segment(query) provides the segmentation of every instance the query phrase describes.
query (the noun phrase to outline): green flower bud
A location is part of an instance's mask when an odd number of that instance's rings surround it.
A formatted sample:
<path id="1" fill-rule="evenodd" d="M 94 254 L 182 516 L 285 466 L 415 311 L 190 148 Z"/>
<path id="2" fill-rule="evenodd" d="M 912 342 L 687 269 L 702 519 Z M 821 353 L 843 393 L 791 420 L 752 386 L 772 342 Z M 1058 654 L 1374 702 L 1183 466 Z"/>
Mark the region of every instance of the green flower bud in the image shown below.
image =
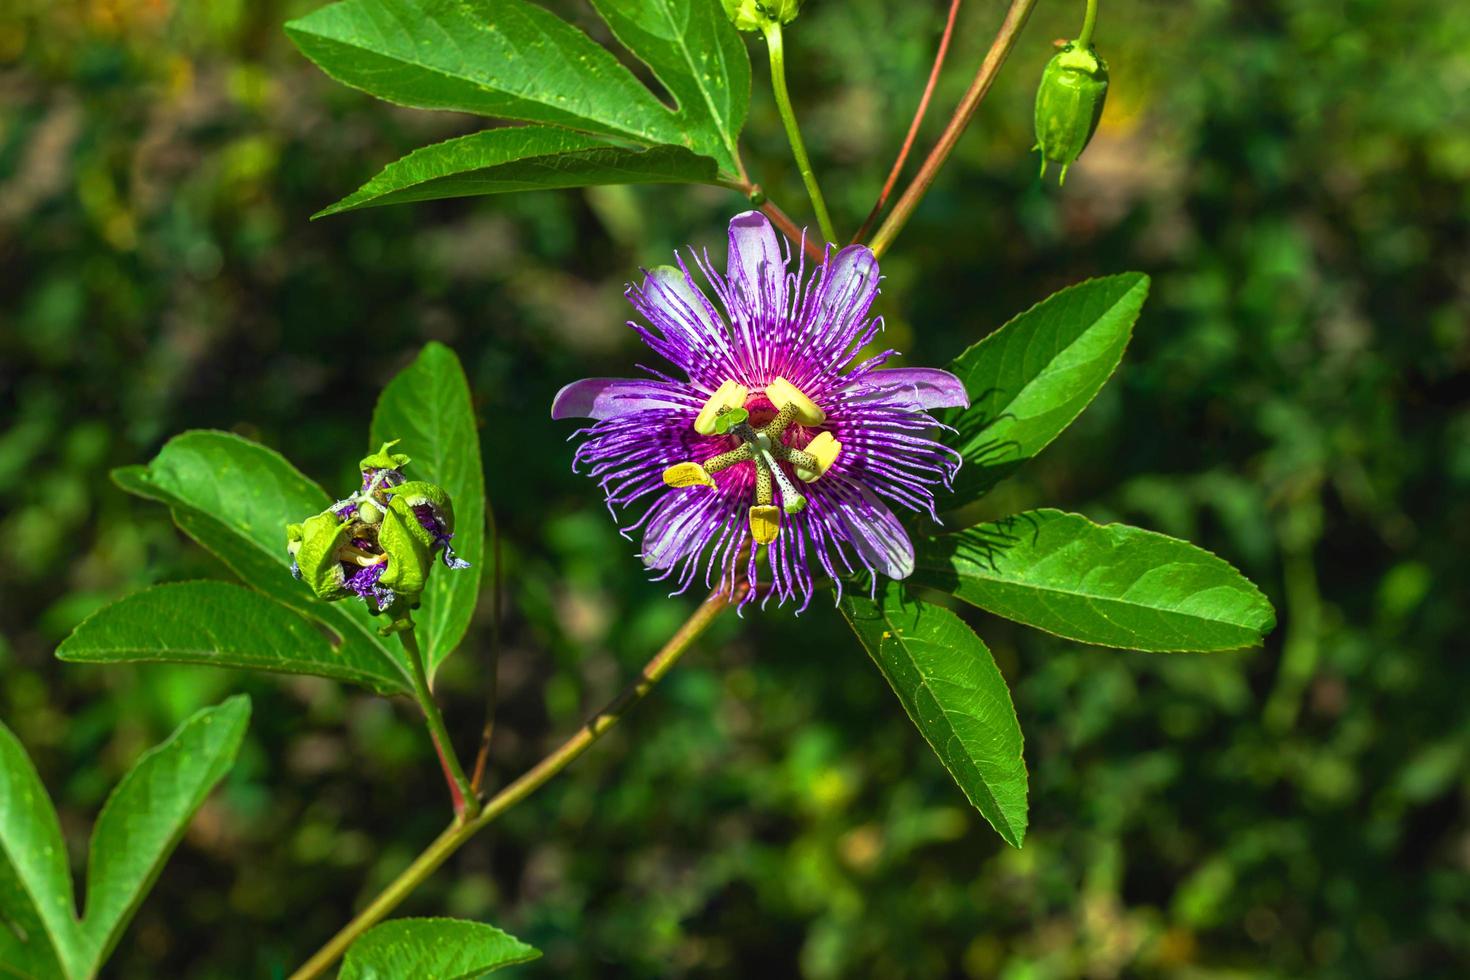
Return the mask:
<path id="1" fill-rule="evenodd" d="M 727 15 L 738 30 L 752 32 L 762 30 L 764 25 L 772 23 L 786 24 L 794 20 L 799 12 L 800 0 L 722 0 Z"/>
<path id="2" fill-rule="evenodd" d="M 1042 152 L 1041 174 L 1044 179 L 1048 163 L 1061 164 L 1059 184 L 1063 183 L 1069 166 L 1080 156 L 1095 131 L 1103 111 L 1109 78 L 1106 63 L 1096 55 L 1095 46 L 1079 47 L 1075 41 L 1069 43 L 1051 59 L 1044 71 L 1036 96 L 1035 109 L 1036 148 Z"/>
<path id="3" fill-rule="evenodd" d="M 330 601 L 357 595 L 374 614 L 387 612 L 397 628 L 406 623 L 410 610 L 417 607 L 436 557 L 450 570 L 469 567 L 451 548 L 454 524 L 453 505 L 445 489 L 429 482 L 405 480 L 402 469 L 410 461 L 406 455 L 391 453 L 392 441 L 361 461 L 362 489 L 319 514 L 286 527 L 286 544 L 294 575 L 307 583 L 318 597 Z"/>

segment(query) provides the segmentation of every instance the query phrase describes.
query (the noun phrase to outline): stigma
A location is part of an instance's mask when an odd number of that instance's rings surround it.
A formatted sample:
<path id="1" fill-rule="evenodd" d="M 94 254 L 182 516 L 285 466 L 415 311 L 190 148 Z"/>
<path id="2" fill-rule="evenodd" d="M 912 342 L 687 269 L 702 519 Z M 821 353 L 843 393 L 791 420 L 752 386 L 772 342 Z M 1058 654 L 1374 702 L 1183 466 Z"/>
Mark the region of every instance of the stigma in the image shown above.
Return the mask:
<path id="1" fill-rule="evenodd" d="M 778 377 L 766 386 L 765 396 L 777 412 L 762 426 L 752 426 L 748 387 L 731 380 L 724 381 L 700 410 L 692 426 L 699 435 L 729 437 L 734 446 L 701 462 L 682 461 L 664 469 L 663 482 L 673 488 L 717 487 L 712 475 L 748 462 L 755 470 L 754 502 L 748 510 L 748 523 L 753 540 L 761 546 L 773 542 L 780 532 L 782 514 L 797 514 L 806 508 L 807 500 L 792 477 L 806 484 L 814 483 L 827 473 L 841 453 L 841 443 L 828 431 L 819 432 L 801 450 L 787 444 L 783 438 L 794 423 L 807 427 L 822 426 L 827 414 L 807 395 L 786 379 Z M 780 488 L 781 506 L 775 506 L 775 489 Z"/>

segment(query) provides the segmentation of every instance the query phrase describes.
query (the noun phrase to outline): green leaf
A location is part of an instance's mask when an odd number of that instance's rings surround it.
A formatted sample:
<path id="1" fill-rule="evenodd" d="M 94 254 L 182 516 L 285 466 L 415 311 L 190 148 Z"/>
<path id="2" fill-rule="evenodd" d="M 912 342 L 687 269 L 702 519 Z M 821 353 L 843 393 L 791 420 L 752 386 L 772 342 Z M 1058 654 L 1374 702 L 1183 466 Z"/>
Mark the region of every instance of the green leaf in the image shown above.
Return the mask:
<path id="1" fill-rule="evenodd" d="M 1220 651 L 1258 644 L 1275 625 L 1274 610 L 1259 590 L 1226 561 L 1190 543 L 1153 532 L 1117 524 L 1097 525 L 1080 516 L 1055 510 L 1036 510 L 919 543 L 912 583 L 944 591 L 992 613 L 1083 643 L 1148 651 Z"/>
<path id="2" fill-rule="evenodd" d="M 0 722 L 0 976 L 8 970 L 22 976 L 43 979 L 80 974 L 74 966 L 82 953 L 78 940 L 74 898 L 66 850 L 56 812 L 27 753 L 12 732 Z"/>
<path id="3" fill-rule="evenodd" d="M 737 143 L 749 106 L 751 79 L 748 51 L 719 0 L 591 0 L 620 42 L 650 67 L 661 83 L 676 97 L 681 113 L 701 136 L 700 151 L 715 157 L 728 169 L 733 169 Z"/>
<path id="4" fill-rule="evenodd" d="M 168 740 L 145 753 L 110 795 L 94 827 L 90 851 L 86 904 L 81 929 L 95 971 L 109 955 L 204 799 L 231 768 L 247 727 L 251 708 L 248 698 L 239 696 L 198 712 L 184 722 Z"/>
<path id="5" fill-rule="evenodd" d="M 840 605 L 854 632 L 892 687 L 909 716 L 972 803 L 1010 845 L 1021 847 L 1027 820 L 1027 776 L 1022 755 L 1022 735 L 1007 686 L 987 647 L 957 615 L 946 609 L 907 596 L 900 582 L 886 581 L 876 600 L 848 592 Z"/>
<path id="6" fill-rule="evenodd" d="M 193 715 L 165 742 L 144 754 L 110 795 L 94 827 L 88 876 L 86 915 L 78 921 L 66 849 L 55 810 L 25 750 L 7 727 L 0 723 L 0 974 L 46 980 L 95 977 L 182 835 L 188 821 L 231 766 L 249 720 L 249 698 L 238 696 Z"/>
<path id="7" fill-rule="evenodd" d="M 486 505 L 478 431 L 468 382 L 456 354 L 436 341 L 425 346 L 415 361 L 393 378 L 379 398 L 371 423 L 371 445 L 394 439 L 401 440 L 399 447 L 413 459 L 407 470 L 412 479 L 436 483 L 449 493 L 456 516 L 453 546 L 458 555 L 470 563 L 470 568 L 451 570 L 440 565 L 431 574 L 415 617 L 430 676 L 461 640 L 474 613 L 485 557 Z"/>
<path id="8" fill-rule="evenodd" d="M 318 212 L 314 218 L 362 208 L 437 199 L 610 184 L 714 182 L 718 174 L 714 160 L 675 146 L 658 146 L 648 149 L 620 147 L 594 137 L 542 125 L 487 130 L 418 149 L 390 165 L 350 196 Z"/>
<path id="9" fill-rule="evenodd" d="M 324 632 L 293 611 L 256 592 L 223 582 L 197 581 L 156 586 L 108 605 L 81 623 L 55 652 L 60 660 L 79 663 L 172 662 L 319 676 L 363 685 L 383 694 L 412 694 L 412 685 L 388 661 L 363 643 L 334 647 Z"/>
<path id="10" fill-rule="evenodd" d="M 541 955 L 538 950 L 491 926 L 471 921 L 442 918 L 393 919 L 379 924 L 362 935 L 348 950 L 338 980 L 396 980 L 408 977 L 431 978 L 435 980 L 467 980 L 503 967 L 536 959 Z"/>
<path id="11" fill-rule="evenodd" d="M 275 451 L 224 431 L 193 430 L 172 438 L 146 467 L 126 467 L 113 472 L 113 480 L 126 491 L 169 505 L 176 525 L 254 588 L 329 628 L 347 661 L 358 663 L 377 655 L 410 685 L 411 673 L 400 649 L 385 644 L 376 631 L 381 620 L 375 620 L 362 602 L 323 602 L 289 573 L 290 557 L 285 548 L 285 526 L 325 510 L 333 500 Z"/>
<path id="12" fill-rule="evenodd" d="M 970 397 L 970 408 L 948 412 L 941 420 L 957 429 L 945 441 L 961 453 L 965 461 L 954 484 L 955 507 L 972 502 L 1049 444 L 1083 411 L 1117 367 L 1149 289 L 1149 278 L 1139 272 L 1090 280 L 1059 291 L 1018 316 L 961 354 L 948 369 L 962 380 Z"/>
<path id="13" fill-rule="evenodd" d="M 686 10 L 623 32 L 631 49 L 650 64 L 681 103 L 676 112 L 664 104 L 614 56 L 567 22 L 525 0 L 342 0 L 285 25 L 299 49 L 336 80 L 397 104 L 550 124 L 650 145 L 676 145 L 715 158 L 726 171 L 735 171 L 730 130 L 738 131 L 748 99 L 749 66 L 738 40 L 730 44 L 731 26 L 714 23 L 716 0 L 691 0 Z M 656 0 L 641 4 L 622 0 L 608 4 L 619 24 L 642 6 L 657 14 Z"/>

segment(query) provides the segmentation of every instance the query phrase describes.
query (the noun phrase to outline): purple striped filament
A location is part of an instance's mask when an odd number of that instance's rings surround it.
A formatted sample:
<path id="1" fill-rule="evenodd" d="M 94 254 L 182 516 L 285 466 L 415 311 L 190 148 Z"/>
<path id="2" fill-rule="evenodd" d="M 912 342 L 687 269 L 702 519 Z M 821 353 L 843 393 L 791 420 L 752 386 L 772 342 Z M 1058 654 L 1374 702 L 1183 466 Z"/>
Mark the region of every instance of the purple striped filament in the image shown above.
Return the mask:
<path id="1" fill-rule="evenodd" d="M 940 427 L 929 410 L 969 404 L 962 382 L 945 371 L 917 368 L 879 370 L 895 351 L 860 359 L 860 352 L 882 331 L 882 319 L 868 316 L 880 282 L 877 260 L 865 245 L 829 251 L 809 277 L 802 262 L 791 272 L 790 257 L 764 215 L 746 211 L 730 221 L 727 272 L 717 273 L 706 254 L 650 271 L 626 295 L 645 322 L 629 323 L 683 378 L 650 369 L 646 379 L 591 378 L 565 386 L 553 400 L 552 418 L 591 418 L 573 462 L 597 480 L 611 510 L 638 513 L 623 534 L 641 531 L 643 563 L 682 592 L 697 580 L 731 589 L 743 575 L 752 587 L 744 601 L 755 595 L 762 554 L 771 578 L 764 595 L 807 608 L 819 574 L 834 579 L 839 599 L 844 577 L 866 572 L 874 589 L 878 574 L 901 580 L 913 571 L 913 545 L 890 505 L 936 517 L 934 488 L 949 485 L 959 466 L 959 456 L 933 438 Z M 691 265 L 708 281 L 708 293 L 695 285 Z"/>

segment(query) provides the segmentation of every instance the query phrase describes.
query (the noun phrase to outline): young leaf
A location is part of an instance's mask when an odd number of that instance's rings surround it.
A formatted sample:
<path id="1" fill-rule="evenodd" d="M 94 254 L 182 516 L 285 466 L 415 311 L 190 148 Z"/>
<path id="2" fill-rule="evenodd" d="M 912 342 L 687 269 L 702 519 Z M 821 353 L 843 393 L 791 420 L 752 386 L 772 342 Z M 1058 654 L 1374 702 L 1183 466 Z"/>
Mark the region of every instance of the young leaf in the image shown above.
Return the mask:
<path id="1" fill-rule="evenodd" d="M 727 172 L 735 169 L 732 151 L 721 128 L 742 120 L 749 79 L 748 63 L 729 64 L 737 53 L 727 40 L 733 28 L 712 23 L 715 0 L 692 0 L 683 17 L 648 26 L 637 39 L 655 70 L 669 72 L 680 44 L 692 52 L 713 40 L 714 44 L 665 82 L 682 102 L 677 112 L 664 104 L 610 53 L 567 22 L 526 0 L 341 0 L 285 25 L 299 49 L 334 79 L 389 101 L 420 108 L 457 110 L 495 117 L 550 124 L 652 145 L 677 145 L 715 158 Z M 710 87 L 711 92 L 698 102 L 687 97 L 693 87 Z M 709 74 L 701 80 L 685 77 L 700 66 Z M 714 89 L 743 92 L 722 98 Z M 720 109 L 720 128 L 711 114 Z M 636 9 L 619 2 L 618 10 Z"/>
<path id="2" fill-rule="evenodd" d="M 1217 651 L 1255 645 L 1275 626 L 1274 610 L 1259 590 L 1226 561 L 1187 542 L 1153 532 L 1117 524 L 1097 525 L 1080 516 L 1055 510 L 1036 510 L 919 543 L 912 584 L 938 589 L 995 614 L 1083 643 L 1148 651 Z"/>
<path id="3" fill-rule="evenodd" d="M 491 926 L 471 921 L 442 918 L 418 918 L 385 921 L 365 933 L 348 949 L 338 980 L 392 980 L 409 977 L 434 978 L 438 980 L 467 980 L 503 967 L 536 959 L 541 955 L 538 950 Z"/>
<path id="4" fill-rule="evenodd" d="M 290 576 L 290 557 L 285 548 L 285 525 L 328 508 L 332 499 L 277 452 L 224 431 L 193 430 L 172 438 L 146 467 L 130 466 L 113 471 L 113 480 L 125 491 L 169 505 L 175 523 L 189 536 L 220 559 L 247 584 L 329 628 L 339 639 L 350 660 L 361 661 L 371 654 L 383 659 L 398 675 L 410 676 L 401 650 L 386 644 L 375 632 L 382 621 L 373 619 L 362 602 L 327 603 L 317 599 L 307 586 Z"/>
<path id="5" fill-rule="evenodd" d="M 609 184 L 714 182 L 718 171 L 714 160 L 677 146 L 658 146 L 647 149 L 619 147 L 595 137 L 546 126 L 528 126 L 482 131 L 418 149 L 388 166 L 350 196 L 318 212 L 314 218 L 362 208 L 436 199 Z"/>
<path id="6" fill-rule="evenodd" d="M 893 688 L 904 708 L 971 802 L 1007 842 L 1020 848 L 1027 824 L 1027 776 L 1022 755 L 1022 736 L 1006 683 L 982 640 L 952 611 L 908 597 L 900 583 L 889 581 L 881 587 L 876 601 L 849 591 L 840 605 L 853 631 Z"/>
<path id="7" fill-rule="evenodd" d="M 364 644 L 333 645 L 322 631 L 291 610 L 258 593 L 224 582 L 196 581 L 155 586 L 107 606 L 79 624 L 55 652 L 59 660 L 82 663 L 169 662 L 313 675 L 360 684 L 382 694 L 412 694 L 411 680 L 386 659 Z"/>
<path id="8" fill-rule="evenodd" d="M 112 792 L 97 820 L 92 837 L 86 893 L 86 908 L 80 931 L 92 963 L 91 976 L 111 952 L 193 816 L 213 788 L 231 768 L 249 721 L 250 701 L 244 696 L 235 696 L 217 706 L 201 710 L 184 722 L 168 740 L 145 753 Z"/>
<path id="9" fill-rule="evenodd" d="M 44 978 L 78 976 L 83 953 L 77 933 L 73 892 L 66 850 L 56 812 L 29 757 L 13 733 L 0 722 L 0 976 L 10 969 L 25 977 Z"/>
<path id="10" fill-rule="evenodd" d="M 400 439 L 399 448 L 411 455 L 410 472 L 414 478 L 437 484 L 449 493 L 456 515 L 453 548 L 471 567 L 453 571 L 440 567 L 430 577 L 415 619 L 431 675 L 462 639 L 475 609 L 485 558 L 486 505 L 479 437 L 469 386 L 457 355 L 443 344 L 431 343 L 425 346 L 415 361 L 393 378 L 380 396 L 372 418 L 370 443 L 374 447 L 389 439 Z"/>
<path id="11" fill-rule="evenodd" d="M 1064 289 L 1019 315 L 960 355 L 948 368 L 963 381 L 971 401 L 970 408 L 949 413 L 941 420 L 958 430 L 945 440 L 965 458 L 954 486 L 954 507 L 972 502 L 1049 444 L 1083 411 L 1117 367 L 1149 289 L 1149 277 L 1137 272 L 1093 279 Z"/>

